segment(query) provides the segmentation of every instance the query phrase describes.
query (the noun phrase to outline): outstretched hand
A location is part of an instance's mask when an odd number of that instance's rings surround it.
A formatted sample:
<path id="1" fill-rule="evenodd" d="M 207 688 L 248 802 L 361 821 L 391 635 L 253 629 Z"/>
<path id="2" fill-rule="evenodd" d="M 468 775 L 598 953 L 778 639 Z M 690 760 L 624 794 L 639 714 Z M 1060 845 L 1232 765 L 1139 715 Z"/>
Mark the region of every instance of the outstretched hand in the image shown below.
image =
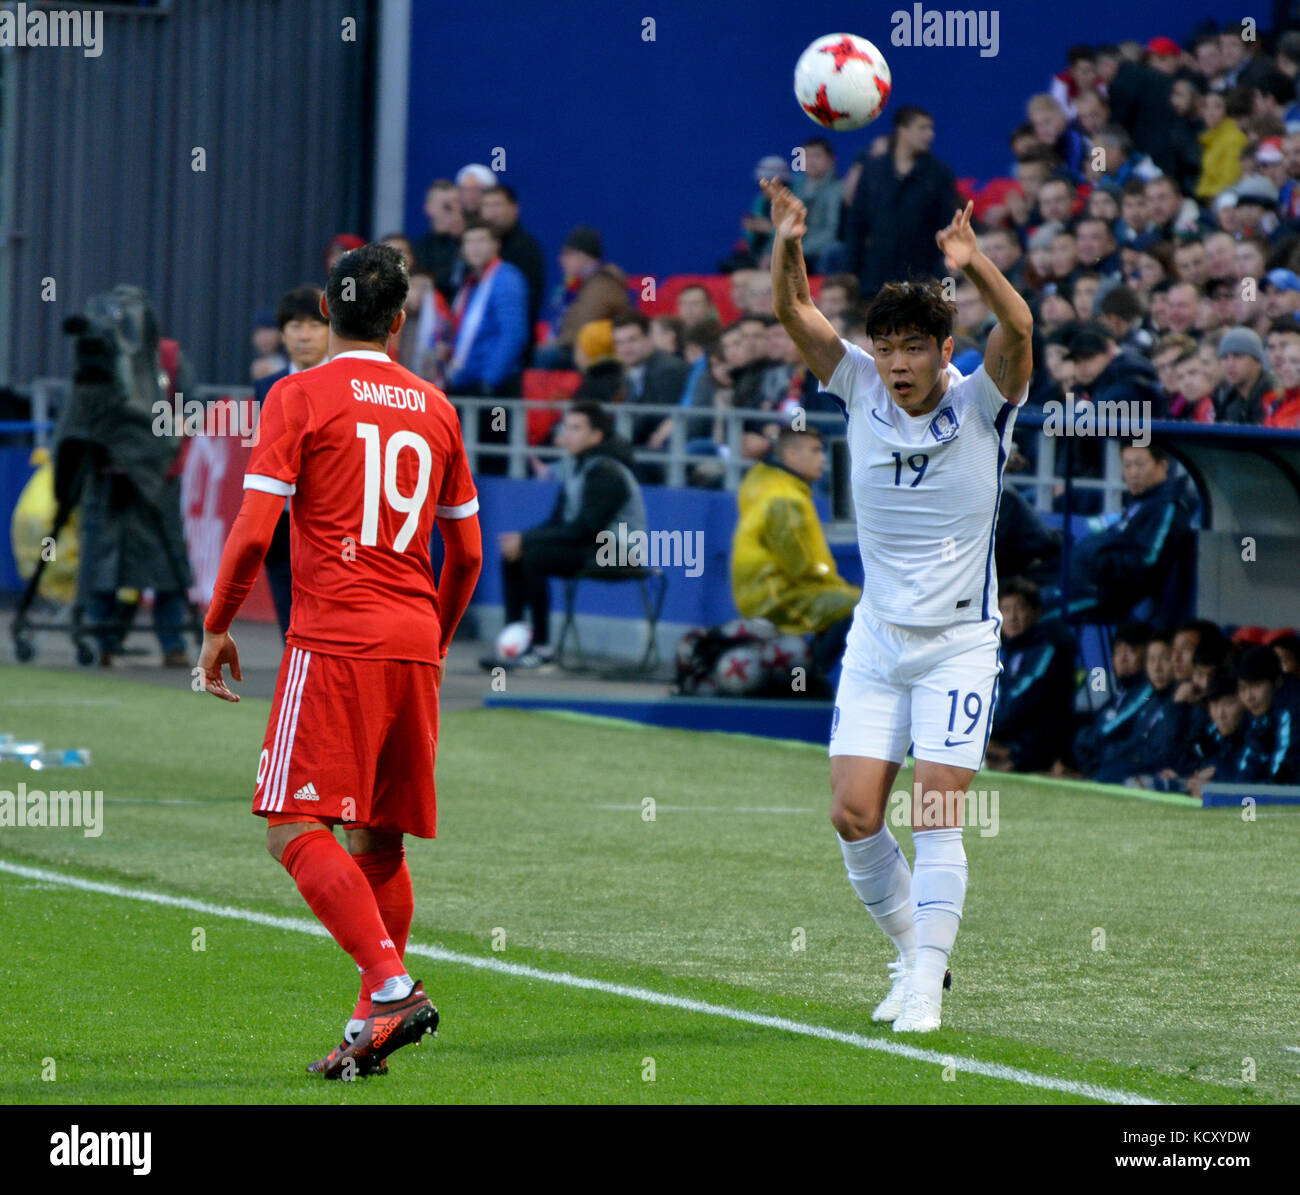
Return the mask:
<path id="1" fill-rule="evenodd" d="M 778 236 L 783 239 L 800 240 L 807 232 L 807 208 L 786 185 L 777 179 L 759 179 L 760 188 L 771 204 L 771 222 Z"/>
<path id="2" fill-rule="evenodd" d="M 971 218 L 973 211 L 973 201 L 967 203 L 965 209 L 957 211 L 949 225 L 936 234 L 936 242 L 944 254 L 945 266 L 950 272 L 962 269 L 969 264 L 978 248 L 977 238 L 971 226 Z"/>
<path id="3" fill-rule="evenodd" d="M 236 644 L 229 633 L 215 634 L 205 629 L 203 642 L 196 670 L 202 680 L 205 691 L 230 702 L 238 702 L 240 698 L 228 688 L 223 677 L 223 666 L 228 664 L 233 681 L 243 681 Z"/>

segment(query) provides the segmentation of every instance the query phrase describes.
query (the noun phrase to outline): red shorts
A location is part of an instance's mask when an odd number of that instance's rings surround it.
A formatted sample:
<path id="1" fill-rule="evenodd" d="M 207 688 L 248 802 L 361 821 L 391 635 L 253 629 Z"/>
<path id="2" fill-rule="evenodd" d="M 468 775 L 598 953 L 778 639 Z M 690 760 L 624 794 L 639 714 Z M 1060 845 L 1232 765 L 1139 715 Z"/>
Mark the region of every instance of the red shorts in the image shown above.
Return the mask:
<path id="1" fill-rule="evenodd" d="M 436 836 L 435 762 L 438 720 L 437 666 L 429 663 L 322 655 L 289 646 L 282 659 L 271 716 L 259 762 L 253 812 L 260 815 L 295 815 L 430 838 Z"/>

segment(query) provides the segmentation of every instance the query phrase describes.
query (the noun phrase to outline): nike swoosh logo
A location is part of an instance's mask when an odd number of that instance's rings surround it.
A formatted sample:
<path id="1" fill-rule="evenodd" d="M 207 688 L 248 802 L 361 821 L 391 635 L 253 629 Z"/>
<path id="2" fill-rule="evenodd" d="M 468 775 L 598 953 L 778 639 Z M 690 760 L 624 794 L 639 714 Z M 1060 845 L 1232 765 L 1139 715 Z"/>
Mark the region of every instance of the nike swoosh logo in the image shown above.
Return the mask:
<path id="1" fill-rule="evenodd" d="M 882 903 L 890 897 L 887 897 L 875 902 L 863 902 L 867 907 L 871 907 L 876 904 Z"/>
<path id="2" fill-rule="evenodd" d="M 916 907 L 919 908 L 925 907 L 936 904 L 953 904 L 954 902 L 947 900 L 931 900 L 933 901 L 919 902 Z"/>
<path id="3" fill-rule="evenodd" d="M 887 427 L 891 427 L 892 431 L 892 426 L 888 421 L 884 419 L 872 408 L 871 413 L 872 417 Z"/>
<path id="4" fill-rule="evenodd" d="M 945 747 L 954 747 L 960 745 L 965 745 L 974 741 L 972 740 L 963 740 L 954 742 L 951 739 L 945 738 Z"/>

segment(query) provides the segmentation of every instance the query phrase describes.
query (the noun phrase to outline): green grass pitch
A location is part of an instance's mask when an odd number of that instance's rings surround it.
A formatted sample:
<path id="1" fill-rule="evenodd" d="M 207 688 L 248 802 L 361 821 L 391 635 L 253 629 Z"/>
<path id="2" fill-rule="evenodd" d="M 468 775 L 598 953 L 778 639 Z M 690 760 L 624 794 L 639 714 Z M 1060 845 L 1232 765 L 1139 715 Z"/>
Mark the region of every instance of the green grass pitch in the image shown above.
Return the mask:
<path id="1" fill-rule="evenodd" d="M 972 881 L 940 1033 L 908 1038 L 913 1054 L 888 1053 L 900 1039 L 868 1018 L 885 988 L 889 948 L 849 889 L 827 816 L 827 758 L 815 748 L 511 711 L 472 711 L 444 717 L 439 757 L 440 839 L 407 844 L 417 901 L 411 942 L 458 956 L 411 960 L 444 1016 L 440 1038 L 395 1054 L 389 1077 L 328 1085 L 302 1069 L 336 1043 L 356 990 L 356 968 L 331 941 L 291 927 L 220 915 L 211 905 L 311 923 L 290 878 L 265 853 L 263 823 L 247 811 L 269 703 L 249 699 L 233 707 L 206 696 L 106 678 L 0 667 L 0 731 L 94 751 L 92 767 L 39 773 L 0 763 L 0 787 L 102 789 L 104 833 L 86 838 L 79 829 L 0 828 L 0 864 L 57 874 L 40 879 L 0 869 L 0 987 L 12 1030 L 0 1040 L 0 1103 L 758 1102 L 951 1103 L 1087 1102 L 1097 1089 L 1175 1103 L 1274 1103 L 1300 1100 L 1296 954 L 1298 813 L 1262 807 L 1257 816 L 1149 802 L 1104 789 L 982 775 L 972 787 L 998 790 L 998 834 L 965 833 Z M 198 902 L 184 907 L 69 886 L 67 878 Z M 567 976 L 656 993 L 672 1005 L 555 981 Z M 841 1035 L 822 1039 L 762 1021 L 767 1016 Z"/>

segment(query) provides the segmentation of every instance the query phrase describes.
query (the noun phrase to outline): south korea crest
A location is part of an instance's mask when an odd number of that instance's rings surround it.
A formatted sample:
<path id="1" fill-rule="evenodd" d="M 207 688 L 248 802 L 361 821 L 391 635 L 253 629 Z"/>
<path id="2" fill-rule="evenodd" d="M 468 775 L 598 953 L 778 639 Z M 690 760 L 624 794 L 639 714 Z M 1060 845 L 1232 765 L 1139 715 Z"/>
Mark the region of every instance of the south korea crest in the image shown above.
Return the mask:
<path id="1" fill-rule="evenodd" d="M 955 437 L 959 428 L 959 422 L 952 407 L 941 408 L 930 423 L 930 431 L 937 442 L 945 442 Z"/>

